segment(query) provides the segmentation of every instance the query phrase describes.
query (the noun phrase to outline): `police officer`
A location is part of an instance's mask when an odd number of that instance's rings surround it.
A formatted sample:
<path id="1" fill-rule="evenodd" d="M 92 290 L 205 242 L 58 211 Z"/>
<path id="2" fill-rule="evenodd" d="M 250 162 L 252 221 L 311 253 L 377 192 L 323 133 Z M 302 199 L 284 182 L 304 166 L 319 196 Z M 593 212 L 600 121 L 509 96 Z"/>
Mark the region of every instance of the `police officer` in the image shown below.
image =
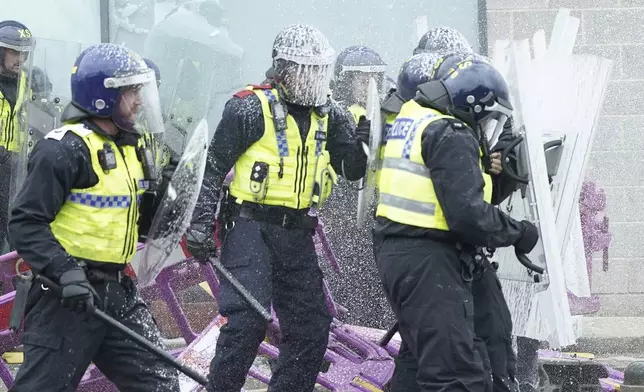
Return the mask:
<path id="1" fill-rule="evenodd" d="M 32 39 L 30 30 L 23 24 L 12 20 L 0 21 L 0 190 L 0 250 L 4 249 L 7 232 L 8 209 L 11 197 L 15 191 L 12 176 L 23 140 L 21 118 L 22 103 L 26 99 L 27 77 L 22 70 L 23 64 L 27 61 L 29 53 L 32 47 Z"/>
<path id="2" fill-rule="evenodd" d="M 40 284 L 34 284 L 29 293 L 25 314 L 23 340 L 25 357 L 10 391 L 74 391 L 91 361 L 122 391 L 179 391 L 177 373 L 133 341 L 86 313 L 94 307 L 100 308 L 129 328 L 156 344 L 162 345 L 159 331 L 147 306 L 141 299 L 132 280 L 122 272 L 135 253 L 140 233 L 138 226 L 151 219 L 158 194 L 162 194 L 174 168 L 165 167 L 163 180 L 155 190 L 157 172 L 151 152 L 140 145 L 139 138 L 143 126 L 150 132 L 163 129 L 154 73 L 137 54 L 123 47 L 111 44 L 99 44 L 84 50 L 73 65 L 71 79 L 72 100 L 63 113 L 64 126 L 52 131 L 36 145 L 29 161 L 29 171 L 23 187 L 17 196 L 9 226 L 11 239 L 18 252 L 36 274 L 41 274 L 61 285 L 60 296 Z"/>
<path id="3" fill-rule="evenodd" d="M 222 225 L 226 230 L 221 251 L 221 263 L 267 308 L 272 304 L 278 316 L 281 330 L 280 353 L 269 388 L 270 392 L 311 391 L 321 366 L 328 339 L 331 319 L 323 295 L 322 276 L 312 238 L 318 220 L 309 214 L 311 208 L 321 205 L 330 194 L 338 172 L 350 180 L 359 180 L 366 171 L 366 158 L 360 143 L 369 139 L 368 131 L 360 130 L 353 136 L 354 123 L 346 112 L 329 98 L 329 83 L 335 54 L 324 35 L 314 27 L 297 24 L 286 27 L 278 34 L 272 48 L 273 65 L 267 73 L 272 85 L 250 86 L 228 101 L 210 146 L 203 186 L 187 239 L 188 250 L 198 259 L 205 260 L 216 253 L 213 229 L 217 204 L 225 176 L 234 165 L 233 180 L 220 208 Z M 267 330 L 267 322 L 243 300 L 226 281 L 222 279 L 218 301 L 220 313 L 228 319 L 218 339 L 216 355 L 211 364 L 207 390 L 211 392 L 237 391 L 241 388 Z"/>
<path id="4" fill-rule="evenodd" d="M 341 177 L 331 197 L 320 213 L 330 243 L 337 255 L 341 256 L 343 267 L 343 274 L 330 274 L 325 277 L 336 300 L 349 310 L 344 322 L 375 328 L 387 328 L 395 319 L 379 283 L 375 262 L 373 258 L 373 248 L 371 232 L 374 220 L 367 220 L 365 227 L 358 227 L 353 218 L 357 209 L 357 187 Z M 333 96 L 340 106 L 348 110 L 359 128 L 371 125 L 366 120 L 366 108 L 369 79 L 373 78 L 382 91 L 387 65 L 376 51 L 366 46 L 352 46 L 345 49 L 339 54 L 335 64 L 332 82 Z"/>
<path id="5" fill-rule="evenodd" d="M 470 283 L 475 265 L 482 248 L 494 248 L 514 245 L 519 252 L 528 253 L 537 244 L 538 232 L 533 223 L 515 221 L 492 205 L 492 179 L 485 171 L 484 158 L 489 154 L 480 142 L 496 119 L 502 125 L 511 113 L 507 86 L 501 75 L 490 65 L 477 59 L 459 63 L 455 70 L 441 79 L 421 85 L 414 99 L 404 104 L 388 137 L 380 182 L 380 195 L 374 239 L 377 263 L 382 281 L 399 323 L 402 338 L 417 364 L 416 380 L 421 391 L 485 391 L 487 379 L 480 356 L 474 346 L 474 306 Z M 403 391 L 394 383 L 392 391 Z"/>

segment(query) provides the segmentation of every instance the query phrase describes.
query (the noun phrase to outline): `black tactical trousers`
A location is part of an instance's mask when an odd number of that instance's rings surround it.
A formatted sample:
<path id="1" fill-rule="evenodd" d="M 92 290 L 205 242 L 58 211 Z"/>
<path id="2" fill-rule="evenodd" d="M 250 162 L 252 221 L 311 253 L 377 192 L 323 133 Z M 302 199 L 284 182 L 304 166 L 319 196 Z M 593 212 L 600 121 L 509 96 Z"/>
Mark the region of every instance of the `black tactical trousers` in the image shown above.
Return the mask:
<path id="1" fill-rule="evenodd" d="M 462 278 L 460 258 L 455 246 L 421 237 L 386 237 L 382 239 L 375 237 L 376 261 L 385 291 L 399 322 L 399 331 L 403 341 L 400 355 L 396 361 L 396 370 L 392 384 L 392 392 L 422 391 L 427 392 L 482 392 L 486 390 L 486 375 L 481 358 L 474 345 L 474 306 L 470 285 Z"/>
<path id="2" fill-rule="evenodd" d="M 222 249 L 221 262 L 266 309 L 270 309 L 271 301 L 278 316 L 281 332 L 279 349 L 280 353 L 268 391 L 273 392 L 295 392 L 312 391 L 321 366 L 328 341 L 331 318 L 326 306 L 323 292 L 322 273 L 318 265 L 311 229 L 288 228 L 238 217 L 232 230 L 227 233 Z M 259 345 L 266 336 L 267 323 L 235 290 L 226 280 L 222 278 L 218 298 L 220 313 L 227 318 L 227 323 L 221 329 L 217 343 L 216 354 L 211 363 L 207 391 L 212 392 L 224 392 L 239 391 L 245 383 L 246 375 L 256 356 Z"/>
<path id="3" fill-rule="evenodd" d="M 511 315 L 501 289 L 501 285 L 494 268 L 488 266 L 481 275 L 476 277 L 472 283 L 472 292 L 474 300 L 474 324 L 477 341 L 476 346 L 482 357 L 487 372 L 492 376 L 494 392 L 510 392 L 516 390 L 515 376 L 516 372 L 516 357 L 512 347 L 512 322 Z"/>
<path id="4" fill-rule="evenodd" d="M 88 366 L 93 362 L 105 376 L 115 384 L 120 391 L 137 392 L 151 391 L 160 392 L 179 392 L 178 374 L 136 343 L 87 313 L 79 314 L 62 307 L 58 298 L 49 290 L 43 291 L 40 284 L 35 284 L 30 293 L 22 338 L 24 346 L 24 359 L 10 392 L 32 392 L 37 391 L 60 392 L 75 391 Z M 122 282 L 110 281 L 93 284 L 99 296 L 103 300 L 104 310 L 126 326 L 161 347 L 159 331 L 148 308 L 140 298 L 131 280 L 126 277 Z"/>

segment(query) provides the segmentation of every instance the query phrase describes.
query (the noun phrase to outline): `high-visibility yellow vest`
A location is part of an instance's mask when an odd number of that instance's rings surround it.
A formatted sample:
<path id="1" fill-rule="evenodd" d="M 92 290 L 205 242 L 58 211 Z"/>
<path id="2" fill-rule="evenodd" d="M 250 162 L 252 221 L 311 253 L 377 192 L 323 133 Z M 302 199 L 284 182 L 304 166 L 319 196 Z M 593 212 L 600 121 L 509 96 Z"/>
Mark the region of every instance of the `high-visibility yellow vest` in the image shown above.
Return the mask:
<path id="1" fill-rule="evenodd" d="M 435 192 L 429 169 L 425 165 L 421 151 L 421 137 L 423 132 L 430 123 L 439 119 L 452 118 L 435 110 L 421 106 L 416 101 L 412 100 L 403 105 L 401 111 L 388 134 L 380 179 L 380 193 L 376 216 L 384 217 L 392 221 L 412 226 L 448 231 L 450 230 Z M 481 160 L 479 160 L 484 182 L 484 200 L 490 204 L 492 195 L 492 181 L 490 176 L 484 172 Z"/>
<path id="2" fill-rule="evenodd" d="M 348 110 L 352 115 L 354 119 L 357 125 L 361 116 L 365 116 L 366 118 L 367 113 L 366 109 L 360 105 L 358 104 L 354 104 L 349 107 Z"/>
<path id="3" fill-rule="evenodd" d="M 10 151 L 15 152 L 20 151 L 21 145 L 27 136 L 22 134 L 27 130 L 23 130 L 20 121 L 21 111 L 26 92 L 26 82 L 27 78 L 23 71 L 17 82 L 19 84 L 18 88 L 15 106 L 12 108 L 9 102 L 0 91 L 0 146 Z"/>
<path id="4" fill-rule="evenodd" d="M 172 153 L 169 147 L 164 143 L 160 140 L 161 138 L 155 134 L 144 131 L 139 141 L 139 146 L 149 148 L 153 155 L 155 160 L 155 164 L 162 168 L 170 163 Z"/>
<path id="5" fill-rule="evenodd" d="M 72 132 L 82 138 L 90 153 L 92 167 L 98 179 L 98 183 L 90 188 L 82 189 L 72 189 L 61 209 L 50 226 L 55 237 L 67 252 L 74 257 L 98 262 L 124 264 L 130 262 L 136 252 L 138 237 L 139 199 L 150 184 L 145 180 L 142 164 L 137 157 L 136 146 L 127 146 L 117 147 L 112 140 L 89 129 L 82 124 L 70 124 L 47 133 L 46 138 L 59 140 L 68 132 Z M 99 162 L 99 152 L 107 146 L 111 147 L 117 167 L 105 172 Z"/>
<path id="6" fill-rule="evenodd" d="M 328 120 L 328 115 L 320 116 L 313 109 L 311 113 L 310 126 L 306 140 L 303 146 L 298 126 L 292 115 L 283 116 L 277 89 L 259 88 L 250 86 L 246 88 L 251 91 L 260 99 L 264 121 L 264 133 L 262 138 L 249 147 L 235 163 L 233 180 L 230 187 L 230 194 L 237 199 L 238 204 L 244 201 L 270 205 L 282 206 L 295 209 L 302 209 L 321 205 L 330 195 L 333 187 L 337 182 L 337 176 L 330 164 L 330 157 L 326 147 Z"/>

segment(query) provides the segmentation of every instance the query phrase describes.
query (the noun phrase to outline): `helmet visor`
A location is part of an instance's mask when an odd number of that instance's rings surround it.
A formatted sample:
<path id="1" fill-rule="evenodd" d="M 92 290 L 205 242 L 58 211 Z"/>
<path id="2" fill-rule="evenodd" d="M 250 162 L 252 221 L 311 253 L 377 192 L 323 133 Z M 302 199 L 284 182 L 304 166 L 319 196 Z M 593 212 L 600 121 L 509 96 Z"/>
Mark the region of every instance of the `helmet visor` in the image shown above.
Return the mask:
<path id="1" fill-rule="evenodd" d="M 153 70 L 149 70 L 148 72 L 124 77 L 108 78 L 105 81 L 105 87 L 119 89 L 119 96 L 117 100 L 115 111 L 112 119 L 118 127 L 126 131 L 141 134 L 160 134 L 164 132 L 163 121 L 156 78 Z"/>
<path id="2" fill-rule="evenodd" d="M 323 105 L 327 102 L 330 91 L 329 86 L 332 73 L 331 65 L 314 65 L 298 64 L 294 62 L 288 62 L 280 72 L 280 84 L 286 101 L 297 105 L 314 107 Z"/>

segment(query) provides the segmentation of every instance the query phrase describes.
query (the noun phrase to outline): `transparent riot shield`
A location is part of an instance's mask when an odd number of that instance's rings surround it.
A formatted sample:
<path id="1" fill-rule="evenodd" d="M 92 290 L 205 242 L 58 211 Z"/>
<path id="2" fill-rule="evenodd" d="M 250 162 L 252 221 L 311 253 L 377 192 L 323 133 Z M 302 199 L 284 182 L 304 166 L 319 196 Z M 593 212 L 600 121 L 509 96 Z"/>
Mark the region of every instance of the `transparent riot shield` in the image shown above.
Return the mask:
<path id="1" fill-rule="evenodd" d="M 369 81 L 367 96 L 367 105 L 366 103 L 367 117 L 371 123 L 370 138 L 369 145 L 364 145 L 365 153 L 367 156 L 367 168 L 366 173 L 362 180 L 358 198 L 357 224 L 361 227 L 365 224 L 366 217 L 374 197 L 377 186 L 377 176 L 381 163 L 379 152 L 382 136 L 383 125 L 381 121 L 381 115 L 380 100 L 378 86 L 375 80 L 372 77 Z"/>
<path id="2" fill-rule="evenodd" d="M 30 140 L 28 147 L 30 152 L 36 141 L 41 139 L 50 131 L 61 126 L 61 117 L 63 109 L 71 100 L 70 80 L 71 70 L 75 61 L 80 54 L 82 47 L 81 43 L 52 40 L 37 38 L 32 60 L 31 81 L 31 92 L 27 109 L 27 123 Z"/>
<path id="3" fill-rule="evenodd" d="M 160 271 L 182 259 L 171 257 L 190 223 L 201 187 L 206 163 L 208 144 L 208 122 L 202 119 L 196 126 L 182 156 L 166 192 L 154 217 L 146 242 L 146 246 L 141 257 L 137 272 L 139 284 L 143 287 L 152 284 Z"/>
<path id="4" fill-rule="evenodd" d="M 13 201 L 23 182 L 26 174 L 26 157 L 27 135 L 25 124 L 27 102 L 29 97 L 30 71 L 33 58 L 33 45 L 20 47 L 20 54 L 17 58 L 16 68 L 10 70 L 0 69 L 2 73 L 8 77 L 3 78 L 3 84 L 14 83 L 13 89 L 3 85 L 1 97 L 3 109 L 0 113 L 0 244 L 2 254 L 9 250 L 7 225 Z M 15 96 L 5 95 L 11 90 L 15 91 Z M 5 58 L 0 58 L 3 63 Z"/>
<path id="5" fill-rule="evenodd" d="M 71 100 L 70 85 L 71 70 L 76 59 L 81 51 L 81 44 L 77 43 L 44 39 L 36 37 L 34 46 L 30 54 L 28 63 L 23 67 L 22 77 L 25 81 L 19 84 L 25 87 L 21 102 L 17 106 L 18 126 L 16 136 L 16 148 L 13 154 L 12 161 L 11 202 L 21 187 L 27 172 L 27 162 L 30 154 L 38 140 L 42 139 L 48 132 L 60 126 L 60 120 L 64 106 Z"/>
<path id="6" fill-rule="evenodd" d="M 588 141 L 604 94 L 603 86 L 595 92 L 592 86 L 607 79 L 610 64 L 595 56 L 574 56 L 570 54 L 556 54 L 532 58 L 528 40 L 511 42 L 508 48 L 509 66 L 505 75 L 511 90 L 515 131 L 523 140 L 515 150 L 518 160 L 518 176 L 526 180 L 518 191 L 499 207 L 515 219 L 532 221 L 539 227 L 540 239 L 534 250 L 528 255 L 531 260 L 548 271 L 537 284 L 533 276 L 517 262 L 512 249 L 498 249 L 494 258 L 500 264 L 499 275 L 502 280 L 505 295 L 513 317 L 515 334 L 548 341 L 553 348 L 575 343 L 576 338 L 569 307 L 563 259 L 564 249 L 560 228 L 573 218 L 573 208 L 568 210 L 569 216 L 561 222 L 554 208 L 563 194 L 551 188 L 551 184 L 571 182 L 571 175 L 583 180 L 584 157 L 580 162 L 569 157 L 587 156 Z M 574 142 L 562 141 L 555 131 L 568 128 L 575 128 Z M 560 203 L 575 204 L 578 199 L 578 189 L 564 197 Z M 553 145 L 564 145 L 561 156 L 557 157 L 548 152 Z"/>
<path id="7" fill-rule="evenodd" d="M 180 8 L 153 28 L 145 42 L 145 56 L 151 59 L 159 66 L 161 73 L 160 95 L 166 125 L 167 143 L 177 152 L 181 151 L 189 137 L 188 130 L 193 128 L 197 119 L 206 118 L 214 129 L 224 106 L 219 98 L 229 99 L 232 91 L 243 86 L 241 76 L 241 63 L 243 50 L 230 40 L 225 29 L 211 26 L 206 19 L 194 11 L 186 8 Z"/>

